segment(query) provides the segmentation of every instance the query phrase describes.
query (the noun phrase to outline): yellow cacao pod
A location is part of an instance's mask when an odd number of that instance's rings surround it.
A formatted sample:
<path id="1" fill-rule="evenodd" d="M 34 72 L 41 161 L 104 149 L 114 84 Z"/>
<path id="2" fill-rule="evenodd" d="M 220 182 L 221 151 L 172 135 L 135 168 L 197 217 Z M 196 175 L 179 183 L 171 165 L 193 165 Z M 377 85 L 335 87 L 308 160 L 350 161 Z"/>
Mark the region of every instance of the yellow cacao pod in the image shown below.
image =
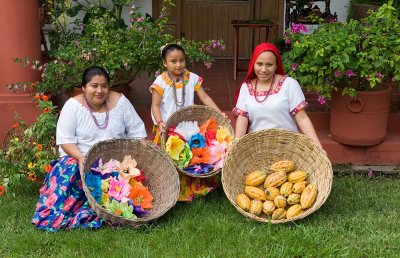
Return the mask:
<path id="1" fill-rule="evenodd" d="M 263 212 L 268 215 L 271 215 L 274 211 L 276 209 L 275 205 L 273 201 L 268 200 L 263 203 Z"/>
<path id="2" fill-rule="evenodd" d="M 296 183 L 301 181 L 305 181 L 307 177 L 307 173 L 303 171 L 299 170 L 295 170 L 297 171 L 291 172 L 292 173 L 288 174 L 287 179 L 289 182 Z"/>
<path id="3" fill-rule="evenodd" d="M 264 188 L 273 187 L 277 187 L 281 185 L 286 181 L 287 177 L 285 172 L 281 171 L 280 172 L 276 172 L 269 175 L 267 177 L 265 180 L 264 184 Z"/>
<path id="4" fill-rule="evenodd" d="M 252 200 L 250 204 L 249 213 L 259 216 L 261 213 L 263 208 L 263 204 L 261 200 Z"/>
<path id="5" fill-rule="evenodd" d="M 288 196 L 292 193 L 293 183 L 289 182 L 285 182 L 280 188 L 280 194 L 286 197 Z"/>
<path id="6" fill-rule="evenodd" d="M 272 220 L 277 220 L 284 219 L 286 218 L 286 214 L 287 214 L 286 210 L 282 208 L 279 208 L 275 210 L 272 215 Z"/>
<path id="7" fill-rule="evenodd" d="M 267 176 L 265 172 L 261 171 L 255 171 L 246 176 L 245 183 L 245 185 L 250 186 L 258 186 L 263 183 L 266 177 Z"/>
<path id="8" fill-rule="evenodd" d="M 279 171 L 289 172 L 293 170 L 295 166 L 294 162 L 290 160 L 283 160 L 273 163 L 270 167 L 270 169 L 276 172 Z"/>
<path id="9" fill-rule="evenodd" d="M 284 196 L 280 195 L 279 195 L 274 199 L 274 203 L 277 208 L 285 208 L 287 204 L 286 198 Z"/>
<path id="10" fill-rule="evenodd" d="M 314 184 L 309 184 L 304 190 L 301 195 L 300 202 L 301 205 L 303 209 L 309 208 L 314 204 L 317 194 L 318 190 L 316 185 Z"/>
<path id="11" fill-rule="evenodd" d="M 287 203 L 290 205 L 299 204 L 300 202 L 300 194 L 294 193 L 290 194 L 287 198 Z"/>
<path id="12" fill-rule="evenodd" d="M 307 182 L 305 181 L 299 181 L 301 182 L 294 183 L 293 188 L 293 193 L 301 194 L 307 185 Z"/>
<path id="13" fill-rule="evenodd" d="M 239 207 L 246 211 L 248 211 L 250 207 L 250 198 L 245 194 L 239 194 L 236 198 L 236 202 Z"/>
<path id="14" fill-rule="evenodd" d="M 245 194 L 249 196 L 250 198 L 255 199 L 261 200 L 264 201 L 266 200 L 266 196 L 264 191 L 259 188 L 252 186 L 246 186 L 245 189 Z"/>
<path id="15" fill-rule="evenodd" d="M 303 212 L 302 208 L 300 204 L 297 204 L 290 206 L 287 211 L 287 215 L 286 213 L 287 219 L 289 219 L 295 217 L 299 215 Z"/>
<path id="16" fill-rule="evenodd" d="M 266 199 L 272 201 L 274 200 L 276 196 L 280 195 L 280 192 L 278 188 L 274 187 L 268 187 L 268 189 L 267 187 L 265 191 L 266 197 Z"/>

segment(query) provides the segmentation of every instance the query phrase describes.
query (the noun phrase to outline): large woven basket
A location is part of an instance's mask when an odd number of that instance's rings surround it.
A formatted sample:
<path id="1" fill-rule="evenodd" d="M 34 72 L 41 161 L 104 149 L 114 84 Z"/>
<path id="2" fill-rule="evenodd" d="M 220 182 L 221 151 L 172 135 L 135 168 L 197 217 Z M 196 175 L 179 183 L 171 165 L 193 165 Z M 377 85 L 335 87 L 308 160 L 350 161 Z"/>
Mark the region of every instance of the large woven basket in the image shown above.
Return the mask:
<path id="1" fill-rule="evenodd" d="M 279 223 L 283 223 L 304 218 L 319 209 L 329 196 L 331 189 L 333 172 L 331 164 L 329 160 L 324 154 L 321 148 L 313 143 L 309 138 L 302 134 L 280 129 L 269 129 L 256 132 L 250 133 L 240 139 L 236 144 L 232 146 L 225 161 L 222 172 L 222 183 L 224 191 L 228 199 L 239 212 L 250 219 L 261 222 Z M 245 184 L 245 177 L 250 173 L 256 170 L 263 170 L 269 174 L 273 172 L 267 170 L 271 164 L 280 160 L 291 160 L 295 162 L 297 169 L 308 172 L 308 181 L 311 183 L 316 183 L 318 188 L 318 192 L 314 205 L 298 216 L 290 219 L 278 220 L 270 220 L 265 214 L 256 216 L 241 209 L 236 203 L 235 199 L 237 195 L 244 192 Z"/>
<path id="2" fill-rule="evenodd" d="M 173 113 L 166 123 L 166 132 L 171 125 L 177 125 L 183 121 L 198 121 L 199 126 L 209 119 L 214 117 L 220 127 L 222 126 L 228 129 L 233 136 L 234 132 L 229 119 L 225 117 L 219 112 L 209 107 L 202 105 L 193 105 L 180 109 Z M 221 168 L 214 170 L 204 174 L 194 174 L 187 172 L 180 168 L 174 163 L 178 171 L 191 177 L 204 178 L 210 177 L 216 175 L 221 172 Z M 166 148 L 165 146 L 168 138 L 167 133 L 163 133 L 161 137 L 161 148 L 164 152 Z"/>
<path id="3" fill-rule="evenodd" d="M 96 159 L 101 158 L 106 161 L 113 159 L 122 161 L 125 155 L 131 155 L 137 162 L 140 169 L 144 171 L 144 174 L 147 178 L 145 183 L 154 197 L 153 204 L 153 208 L 149 210 L 148 214 L 142 217 L 135 219 L 130 219 L 110 213 L 94 200 L 85 182 L 85 172 L 81 172 L 83 188 L 90 205 L 94 210 L 98 216 L 107 221 L 123 225 L 128 225 L 136 227 L 156 219 L 160 217 L 173 207 L 177 201 L 179 193 L 179 176 L 174 166 L 168 156 L 164 153 L 160 151 L 158 147 L 151 142 L 146 140 L 124 139 L 112 139 L 98 142 L 89 150 L 85 157 L 84 166 L 84 171 L 89 171 L 92 164 Z"/>

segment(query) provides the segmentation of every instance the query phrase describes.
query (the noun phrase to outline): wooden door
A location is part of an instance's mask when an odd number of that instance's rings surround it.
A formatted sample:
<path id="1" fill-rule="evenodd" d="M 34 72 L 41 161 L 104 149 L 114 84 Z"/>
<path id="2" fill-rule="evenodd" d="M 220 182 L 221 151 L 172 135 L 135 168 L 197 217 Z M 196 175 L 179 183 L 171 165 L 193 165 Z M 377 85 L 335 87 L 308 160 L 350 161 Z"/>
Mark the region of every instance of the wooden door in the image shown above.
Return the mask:
<path id="1" fill-rule="evenodd" d="M 176 8 L 172 8 L 170 18 L 169 27 L 175 30 L 174 36 L 186 37 L 186 39 L 193 40 L 222 39 L 224 40 L 226 47 L 225 51 L 219 51 L 215 53 L 215 57 L 222 58 L 233 58 L 234 52 L 235 32 L 231 22 L 235 20 L 268 19 L 278 25 L 276 29 L 270 31 L 268 41 L 273 42 L 277 38 L 282 36 L 283 28 L 284 2 L 280 0 L 175 0 Z M 266 28 L 258 29 L 240 28 L 239 49 L 239 58 L 244 59 L 249 58 L 255 45 L 265 40 Z M 153 15 L 158 15 L 160 8 L 154 5 L 155 1 L 159 7 L 163 0 L 153 0 Z"/>

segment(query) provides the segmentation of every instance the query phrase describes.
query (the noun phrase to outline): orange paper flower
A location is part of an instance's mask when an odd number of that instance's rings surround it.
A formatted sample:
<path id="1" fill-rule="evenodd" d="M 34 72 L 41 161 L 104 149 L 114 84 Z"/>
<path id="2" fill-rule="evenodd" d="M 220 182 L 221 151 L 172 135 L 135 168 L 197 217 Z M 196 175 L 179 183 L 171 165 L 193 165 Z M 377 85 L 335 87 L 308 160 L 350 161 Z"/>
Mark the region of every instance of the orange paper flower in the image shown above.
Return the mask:
<path id="1" fill-rule="evenodd" d="M 149 209 L 153 208 L 152 203 L 153 199 L 154 199 L 147 187 L 136 187 L 132 188 L 129 196 L 132 200 L 134 204 L 135 205 L 139 205 L 144 209 Z"/>
<path id="2" fill-rule="evenodd" d="M 193 148 L 192 151 L 193 156 L 189 164 L 189 166 L 191 165 L 203 163 L 208 163 L 210 159 L 210 153 L 209 149 L 205 148 Z"/>
<path id="3" fill-rule="evenodd" d="M 217 131 L 218 129 L 218 125 L 215 119 L 213 118 L 211 118 L 206 121 L 200 126 L 200 133 L 204 135 L 207 130 L 213 131 Z"/>

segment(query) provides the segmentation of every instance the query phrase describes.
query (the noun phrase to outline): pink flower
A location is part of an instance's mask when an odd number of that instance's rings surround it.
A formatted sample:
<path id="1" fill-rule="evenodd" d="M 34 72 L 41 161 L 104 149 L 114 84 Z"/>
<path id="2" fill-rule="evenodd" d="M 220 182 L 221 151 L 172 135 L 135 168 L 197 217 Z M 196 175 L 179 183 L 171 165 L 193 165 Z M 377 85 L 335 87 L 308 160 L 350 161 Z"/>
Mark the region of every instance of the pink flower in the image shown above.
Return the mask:
<path id="1" fill-rule="evenodd" d="M 204 62 L 205 67 L 208 69 L 210 69 L 212 65 L 212 63 L 210 62 Z"/>
<path id="2" fill-rule="evenodd" d="M 57 200 L 58 198 L 56 194 L 54 193 L 53 193 L 48 197 L 47 197 L 45 202 L 44 205 L 48 207 L 52 207 Z"/>
<path id="3" fill-rule="evenodd" d="M 59 228 L 64 218 L 64 215 L 62 214 L 60 214 L 52 224 L 52 227 L 55 228 Z"/>
<path id="4" fill-rule="evenodd" d="M 225 142 L 221 143 L 220 143 L 217 141 L 213 141 L 213 146 L 212 144 L 209 148 L 210 152 L 210 163 L 215 165 L 215 168 L 219 168 L 222 167 L 224 161 L 225 155 L 226 146 Z"/>
<path id="5" fill-rule="evenodd" d="M 83 204 L 83 200 L 81 200 L 77 202 L 74 208 L 73 214 L 74 213 L 78 213 L 78 212 L 81 208 Z"/>
<path id="6" fill-rule="evenodd" d="M 291 42 L 291 39 L 290 38 L 286 38 L 285 42 L 288 46 Z"/>
<path id="7" fill-rule="evenodd" d="M 45 217 L 49 216 L 51 209 L 52 208 L 47 208 L 39 212 L 39 216 L 43 218 L 47 218 Z"/>
<path id="8" fill-rule="evenodd" d="M 350 78 L 350 77 L 355 75 L 355 73 L 351 70 L 346 70 L 344 74 L 348 77 Z"/>
<path id="9" fill-rule="evenodd" d="M 375 77 L 378 78 L 382 78 L 382 74 L 380 73 L 376 73 Z"/>
<path id="10" fill-rule="evenodd" d="M 318 98 L 318 102 L 322 105 L 326 103 L 326 99 L 322 96 L 319 95 Z"/>
<path id="11" fill-rule="evenodd" d="M 298 70 L 297 69 L 297 65 L 298 64 L 294 63 L 291 65 L 291 69 L 294 71 Z"/>
<path id="12" fill-rule="evenodd" d="M 39 224 L 42 226 L 47 226 L 49 223 L 49 221 L 47 220 L 43 221 Z"/>
<path id="13" fill-rule="evenodd" d="M 98 167 L 94 168 L 91 168 L 91 170 L 101 173 L 103 175 L 117 171 L 117 169 L 116 165 L 115 160 L 111 159 L 110 161 L 103 164 L 102 158 L 101 160 L 100 158 Z"/>
<path id="14" fill-rule="evenodd" d="M 220 46 L 220 49 L 224 51 L 226 47 L 225 46 L 224 44 Z"/>
<path id="15" fill-rule="evenodd" d="M 77 199 L 73 196 L 71 196 L 67 198 L 64 202 L 64 206 L 62 210 L 65 211 L 69 211 L 74 204 L 75 204 L 76 200 Z"/>
<path id="16" fill-rule="evenodd" d="M 336 70 L 334 73 L 334 76 L 337 77 L 341 76 L 342 75 L 341 72 Z"/>
<path id="17" fill-rule="evenodd" d="M 68 164 L 77 164 L 78 162 L 78 160 L 74 158 L 70 157 L 72 158 L 68 158 L 65 163 Z"/>
<path id="18" fill-rule="evenodd" d="M 296 23 L 292 23 L 291 28 L 291 32 L 295 34 L 297 33 L 306 32 L 308 31 L 307 27 L 306 27 L 302 24 L 301 23 L 297 24 Z"/>
<path id="19" fill-rule="evenodd" d="M 130 194 L 131 186 L 122 178 L 121 177 L 118 181 L 115 177 L 112 177 L 111 181 L 110 179 L 110 187 L 108 192 L 109 196 L 114 198 L 119 201 L 126 202 L 128 198 L 125 198 Z"/>

